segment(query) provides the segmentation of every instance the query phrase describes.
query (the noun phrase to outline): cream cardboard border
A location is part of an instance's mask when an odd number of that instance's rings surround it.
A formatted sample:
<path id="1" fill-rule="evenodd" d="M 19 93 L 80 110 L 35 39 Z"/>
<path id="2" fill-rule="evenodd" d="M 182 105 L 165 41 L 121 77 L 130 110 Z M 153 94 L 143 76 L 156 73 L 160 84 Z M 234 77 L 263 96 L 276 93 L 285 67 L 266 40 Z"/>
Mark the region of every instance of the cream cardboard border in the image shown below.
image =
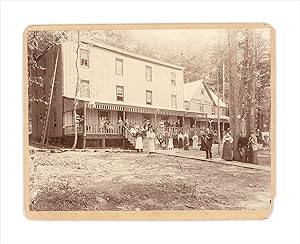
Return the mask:
<path id="1" fill-rule="evenodd" d="M 275 153 L 276 145 L 276 115 L 275 92 L 275 30 L 271 25 L 263 23 L 230 23 L 222 24 L 218 23 L 204 24 L 199 24 L 188 23 L 184 24 L 122 24 L 68 25 L 35 25 L 27 27 L 23 34 L 23 40 L 24 64 L 23 62 L 24 96 L 23 104 L 24 108 L 24 164 L 24 215 L 30 219 L 51 220 L 143 220 L 223 220 L 266 219 L 271 215 L 273 209 L 274 199 L 276 194 L 275 183 L 275 165 L 276 157 Z M 269 28 L 271 33 L 271 137 L 272 141 L 271 148 L 271 193 L 272 201 L 268 210 L 193 210 L 171 211 L 30 211 L 29 206 L 29 149 L 28 126 L 28 74 L 27 69 L 28 65 L 27 54 L 27 35 L 28 31 L 41 30 L 83 30 L 120 29 L 128 29 L 132 30 L 147 29 L 239 29 L 241 28 Z"/>

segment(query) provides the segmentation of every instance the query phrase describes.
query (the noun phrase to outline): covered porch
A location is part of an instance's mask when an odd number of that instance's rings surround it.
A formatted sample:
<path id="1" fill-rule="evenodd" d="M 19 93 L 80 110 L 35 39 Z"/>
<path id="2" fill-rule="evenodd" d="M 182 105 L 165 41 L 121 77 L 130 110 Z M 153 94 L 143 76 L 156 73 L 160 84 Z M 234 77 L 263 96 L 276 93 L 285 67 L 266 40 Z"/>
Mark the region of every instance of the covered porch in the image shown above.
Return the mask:
<path id="1" fill-rule="evenodd" d="M 82 139 L 84 148 L 87 140 L 100 140 L 100 146 L 105 147 L 106 143 L 106 140 L 122 140 L 127 137 L 125 135 L 124 122 L 127 121 L 132 125 L 137 125 L 142 126 L 144 120 L 149 120 L 153 127 L 156 128 L 156 134 L 161 136 L 167 132 L 173 136 L 177 136 L 179 132 L 186 132 L 191 135 L 195 133 L 199 134 L 207 127 L 208 123 L 207 114 L 202 114 L 195 112 L 182 110 L 135 106 L 119 104 L 91 103 L 82 101 L 79 101 L 76 112 L 77 116 L 77 133 Z M 75 130 L 72 106 L 74 102 L 70 99 L 66 99 L 64 103 L 63 122 L 63 135 L 69 137 L 74 136 Z M 122 124 L 117 122 L 122 119 Z M 106 124 L 102 122 L 106 120 Z"/>

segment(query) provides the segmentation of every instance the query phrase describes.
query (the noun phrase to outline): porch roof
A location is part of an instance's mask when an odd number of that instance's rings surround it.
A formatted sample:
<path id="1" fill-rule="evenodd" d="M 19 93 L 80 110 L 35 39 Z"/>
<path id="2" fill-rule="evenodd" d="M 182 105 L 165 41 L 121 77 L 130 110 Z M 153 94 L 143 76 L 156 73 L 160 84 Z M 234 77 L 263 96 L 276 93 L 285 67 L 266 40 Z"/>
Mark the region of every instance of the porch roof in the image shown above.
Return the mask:
<path id="1" fill-rule="evenodd" d="M 140 113 L 158 114 L 165 115 L 182 116 L 189 117 L 206 118 L 206 114 L 188 110 L 178 109 L 167 108 L 161 107 L 159 108 L 151 106 L 141 106 L 128 104 L 124 104 L 124 103 L 120 104 L 93 102 L 95 103 L 87 103 L 87 108 L 102 109 L 104 110 L 121 111 Z"/>
<path id="2" fill-rule="evenodd" d="M 220 115 L 220 120 L 221 120 L 229 122 L 229 117 L 224 115 Z M 212 114 L 208 115 L 208 119 L 213 119 L 215 122 L 218 118 L 218 115 L 210 115 Z"/>

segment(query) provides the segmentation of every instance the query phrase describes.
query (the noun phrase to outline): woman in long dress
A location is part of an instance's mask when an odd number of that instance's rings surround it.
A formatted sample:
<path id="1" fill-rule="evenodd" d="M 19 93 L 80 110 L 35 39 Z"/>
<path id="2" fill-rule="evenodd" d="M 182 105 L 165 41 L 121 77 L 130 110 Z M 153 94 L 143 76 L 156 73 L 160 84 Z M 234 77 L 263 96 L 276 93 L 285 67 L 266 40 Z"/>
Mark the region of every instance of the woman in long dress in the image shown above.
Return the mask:
<path id="1" fill-rule="evenodd" d="M 193 149 L 198 149 L 198 135 L 196 133 L 196 131 L 192 138 L 193 144 Z"/>
<path id="2" fill-rule="evenodd" d="M 136 149 L 138 153 L 142 153 L 143 149 L 143 141 L 142 134 L 141 132 L 137 132 L 136 137 L 136 142 L 135 149 Z"/>
<path id="3" fill-rule="evenodd" d="M 153 153 L 155 150 L 155 141 L 156 137 L 155 133 L 154 133 L 152 128 L 149 128 L 149 130 L 147 134 L 148 142 L 148 148 L 149 154 Z"/>
<path id="4" fill-rule="evenodd" d="M 169 138 L 168 148 L 169 150 L 173 150 L 174 147 L 173 142 L 173 138 L 171 135 Z"/>
<path id="5" fill-rule="evenodd" d="M 201 131 L 200 136 L 200 151 L 206 151 L 206 147 L 205 136 L 203 131 Z"/>
<path id="6" fill-rule="evenodd" d="M 183 146 L 183 135 L 181 131 L 180 131 L 178 135 L 178 148 L 182 148 Z"/>
<path id="7" fill-rule="evenodd" d="M 255 132 L 251 132 L 249 139 L 249 147 L 248 158 L 248 162 L 251 163 L 258 164 L 257 157 L 257 138 L 254 133 Z"/>
<path id="8" fill-rule="evenodd" d="M 233 159 L 233 152 L 232 147 L 233 139 L 230 135 L 229 132 L 226 132 L 224 136 L 222 141 L 223 145 L 222 159 L 229 161 L 232 161 Z"/>
<path id="9" fill-rule="evenodd" d="M 165 139 L 165 149 L 168 150 L 169 144 L 169 139 L 170 137 L 168 132 L 165 132 L 164 141 Z"/>
<path id="10" fill-rule="evenodd" d="M 185 131 L 183 143 L 184 143 L 184 150 L 189 150 L 189 137 L 187 133 Z"/>

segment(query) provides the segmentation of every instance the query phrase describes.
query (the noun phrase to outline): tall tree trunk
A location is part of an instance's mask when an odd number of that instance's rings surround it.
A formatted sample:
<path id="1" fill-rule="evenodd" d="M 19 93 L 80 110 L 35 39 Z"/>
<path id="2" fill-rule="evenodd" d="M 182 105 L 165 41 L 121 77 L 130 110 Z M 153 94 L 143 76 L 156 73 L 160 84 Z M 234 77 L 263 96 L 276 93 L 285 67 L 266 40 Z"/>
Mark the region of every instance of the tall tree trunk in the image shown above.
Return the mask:
<path id="1" fill-rule="evenodd" d="M 77 115 L 78 95 L 80 82 L 80 78 L 78 65 L 79 51 L 80 44 L 79 39 L 79 31 L 77 31 L 77 40 L 76 57 L 75 64 L 77 80 L 76 81 L 75 94 L 74 99 L 73 114 L 74 132 L 74 142 L 72 148 L 76 148 L 78 139 L 77 126 Z"/>
<path id="2" fill-rule="evenodd" d="M 247 111 L 245 111 L 245 105 L 247 105 L 247 97 L 245 96 L 245 92 L 249 77 L 249 30 L 247 29 L 245 35 L 246 33 L 245 39 L 244 54 L 243 61 L 242 72 L 241 83 L 239 91 L 239 105 L 241 112 L 241 117 L 242 117 L 240 122 L 241 130 L 242 132 L 246 133 L 247 129 L 246 120 L 245 121 L 245 116 L 247 113 Z"/>
<path id="3" fill-rule="evenodd" d="M 256 124 L 255 109 L 255 104 L 256 84 L 256 47 L 255 34 L 255 30 L 252 30 L 250 33 L 251 54 L 251 57 L 249 65 L 249 74 L 248 95 L 248 109 L 247 124 L 247 128 L 248 132 L 255 131 Z"/>
<path id="4" fill-rule="evenodd" d="M 239 119 L 240 112 L 239 93 L 240 83 L 237 76 L 237 55 L 236 30 L 234 29 L 230 29 L 228 33 L 229 41 L 229 78 L 230 82 L 229 87 L 230 92 L 229 96 L 230 118 L 230 128 L 232 133 L 233 141 L 233 152 L 234 160 L 236 160 L 240 157 L 237 146 L 237 143 L 240 132 L 240 117 Z"/>

